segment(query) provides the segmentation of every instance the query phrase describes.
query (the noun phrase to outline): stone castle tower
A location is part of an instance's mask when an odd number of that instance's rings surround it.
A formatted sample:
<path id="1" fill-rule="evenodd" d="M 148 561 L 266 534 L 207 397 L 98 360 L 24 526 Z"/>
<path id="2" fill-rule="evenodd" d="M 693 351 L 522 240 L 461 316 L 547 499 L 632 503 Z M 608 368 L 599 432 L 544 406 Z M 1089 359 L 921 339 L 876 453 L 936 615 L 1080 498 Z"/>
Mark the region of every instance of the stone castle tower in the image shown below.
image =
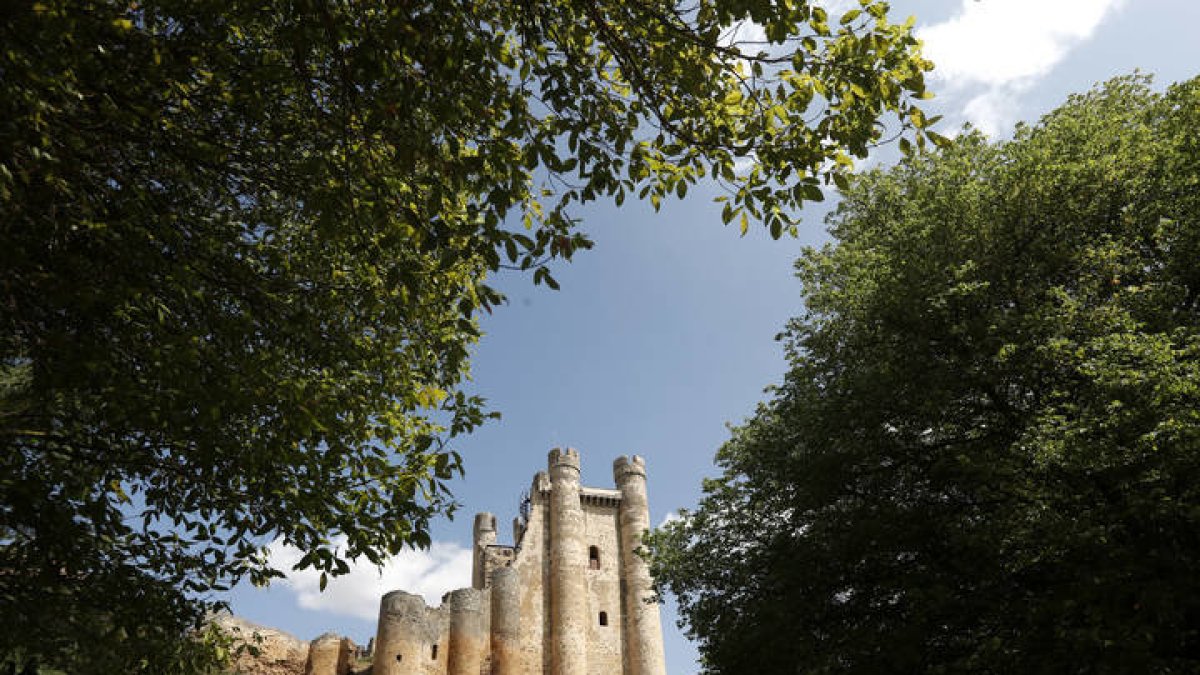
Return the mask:
<path id="1" fill-rule="evenodd" d="M 614 463 L 615 489 L 581 487 L 578 451 L 554 449 L 549 455 L 548 472 L 539 472 L 513 526 L 513 546 L 497 544 L 496 516 L 484 512 L 475 517 L 472 587 L 447 593 L 440 608 L 428 608 L 420 596 L 394 590 L 382 598 L 374 652 L 373 675 L 666 675 L 659 607 L 647 601 L 652 592 L 647 564 L 635 554 L 643 532 L 650 526 L 644 461 L 638 456 L 618 458 Z"/>

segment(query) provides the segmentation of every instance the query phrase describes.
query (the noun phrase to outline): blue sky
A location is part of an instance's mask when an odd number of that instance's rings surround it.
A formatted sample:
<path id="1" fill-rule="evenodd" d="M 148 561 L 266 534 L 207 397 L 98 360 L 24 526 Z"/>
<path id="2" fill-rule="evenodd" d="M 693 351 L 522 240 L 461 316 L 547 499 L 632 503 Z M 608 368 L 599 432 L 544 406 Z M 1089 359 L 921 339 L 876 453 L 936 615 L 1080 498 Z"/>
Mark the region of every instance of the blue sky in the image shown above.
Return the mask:
<path id="1" fill-rule="evenodd" d="M 610 487 L 612 459 L 631 452 L 646 456 L 653 522 L 699 501 L 701 479 L 715 475 L 712 456 L 728 435 L 726 427 L 751 415 L 765 388 L 780 379 L 787 365 L 775 337 L 789 318 L 802 313 L 801 290 L 791 271 L 802 246 L 824 243 L 823 209 L 807 210 L 799 237 L 774 241 L 758 230 L 742 238 L 735 227 L 722 227 L 713 189 L 698 185 L 685 201 L 668 203 L 656 214 L 647 204 L 601 205 L 578 212 L 597 246 L 556 269 L 561 291 L 532 286 L 528 278 L 509 272 L 496 280 L 510 301 L 482 323 L 486 335 L 474 353 L 472 389 L 504 416 L 460 443 L 468 474 L 453 487 L 463 507 L 455 520 L 436 523 L 431 551 L 405 553 L 380 572 L 367 563 L 319 594 L 315 575 L 296 574 L 266 590 L 242 588 L 230 595 L 236 614 L 310 639 L 330 629 L 364 643 L 374 633 L 379 594 L 397 587 L 423 593 L 435 605 L 443 592 L 470 584 L 471 514 L 490 510 L 503 525 L 515 515 L 519 498 L 553 446 L 573 446 L 581 450 L 585 485 Z M 914 0 L 893 3 L 894 18 L 915 14 L 928 56 L 939 66 L 928 82 L 937 97 L 928 108 L 946 117 L 937 130 L 950 134 L 967 120 L 996 137 L 1005 137 L 1019 120 L 1034 121 L 1074 92 L 1135 69 L 1154 74 L 1159 86 L 1200 74 L 1200 2 L 1191 0 Z M 668 671 L 673 675 L 695 673 L 696 650 L 674 625 L 674 611 L 664 610 Z M 276 561 L 285 565 L 294 552 L 276 547 Z M 892 161 L 894 150 L 887 148 L 869 163 Z M 836 11 L 842 0 L 826 1 Z"/>

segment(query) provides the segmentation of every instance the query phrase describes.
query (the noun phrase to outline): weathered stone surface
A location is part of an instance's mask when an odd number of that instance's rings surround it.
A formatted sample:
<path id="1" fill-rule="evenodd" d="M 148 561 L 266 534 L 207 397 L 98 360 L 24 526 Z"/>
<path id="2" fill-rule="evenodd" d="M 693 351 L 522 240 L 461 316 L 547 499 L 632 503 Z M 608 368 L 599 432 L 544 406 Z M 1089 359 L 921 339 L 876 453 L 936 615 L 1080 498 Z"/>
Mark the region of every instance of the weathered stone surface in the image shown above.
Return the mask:
<path id="1" fill-rule="evenodd" d="M 641 545 L 642 533 L 651 527 L 647 495 L 645 462 L 640 456 L 622 457 L 614 461 L 614 477 L 621 494 L 619 522 L 621 575 L 625 583 L 626 594 L 625 603 L 627 614 L 625 621 L 627 658 L 626 663 L 628 675 L 660 675 L 666 672 L 659 606 L 650 601 L 653 595 L 652 582 L 647 564 L 636 552 Z"/>
<path id="2" fill-rule="evenodd" d="M 580 459 L 577 451 L 570 448 L 563 450 L 556 448 L 549 454 L 549 470 L 551 485 L 549 570 L 550 574 L 549 600 L 550 604 L 552 669 L 556 675 L 587 675 L 589 598 L 585 571 L 588 565 L 584 515 L 580 500 Z"/>
<path id="3" fill-rule="evenodd" d="M 473 530 L 474 554 L 472 588 L 483 589 L 486 585 L 486 566 L 482 558 L 486 555 L 488 547 L 495 544 L 497 535 L 496 530 L 496 519 L 494 515 L 484 512 L 476 515 Z"/>
<path id="4" fill-rule="evenodd" d="M 243 675 L 304 675 L 309 652 L 309 644 L 283 631 L 258 625 L 224 612 L 213 617 L 213 623 L 245 645 L 256 648 L 259 654 L 255 655 L 248 649 L 241 650 L 233 664 L 233 672 Z"/>
<path id="5" fill-rule="evenodd" d="M 514 545 L 496 544 L 496 517 L 486 512 L 475 516 L 472 586 L 445 594 L 440 608 L 427 607 L 422 597 L 397 590 L 382 597 L 372 675 L 665 675 L 659 606 L 648 602 L 652 584 L 646 564 L 635 552 L 650 522 L 644 461 L 639 457 L 620 457 L 614 464 L 615 489 L 581 486 L 579 452 L 555 449 L 548 458 L 548 471 L 537 473 L 514 526 Z M 314 652 L 334 649 L 334 645 L 314 642 Z"/>
<path id="6" fill-rule="evenodd" d="M 382 597 L 373 661 L 373 675 L 444 675 L 447 671 L 450 620 L 448 608 L 426 608 L 423 597 L 399 591 L 393 591 Z"/>
<path id="7" fill-rule="evenodd" d="M 313 640 L 310 644 L 309 655 L 304 675 L 348 675 L 352 674 L 353 654 L 356 648 L 353 642 L 334 633 L 326 633 Z"/>
<path id="8" fill-rule="evenodd" d="M 492 675 L 521 675 L 528 671 L 522 659 L 521 641 L 520 578 L 515 568 L 507 567 L 495 571 L 491 578 L 490 643 L 492 662 Z"/>
<path id="9" fill-rule="evenodd" d="M 471 588 L 455 590 L 447 594 L 445 603 L 449 608 L 450 616 L 449 649 L 447 671 L 448 675 L 478 675 L 485 661 L 489 646 L 489 636 L 487 626 L 489 615 L 485 608 L 487 603 L 484 590 Z"/>

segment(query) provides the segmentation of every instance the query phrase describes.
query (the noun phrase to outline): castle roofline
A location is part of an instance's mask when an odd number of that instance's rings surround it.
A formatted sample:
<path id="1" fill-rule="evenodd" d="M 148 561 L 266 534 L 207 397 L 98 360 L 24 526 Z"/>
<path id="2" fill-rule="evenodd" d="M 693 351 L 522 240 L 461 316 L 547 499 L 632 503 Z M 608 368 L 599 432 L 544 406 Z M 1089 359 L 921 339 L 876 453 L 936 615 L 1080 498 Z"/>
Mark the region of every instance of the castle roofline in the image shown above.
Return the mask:
<path id="1" fill-rule="evenodd" d="M 616 489 L 582 487 L 580 491 L 582 496 L 586 497 L 605 498 L 619 501 L 621 498 L 621 492 Z"/>
<path id="2" fill-rule="evenodd" d="M 580 487 L 580 494 L 581 500 L 587 500 L 605 502 L 609 501 L 614 502 L 620 502 L 622 498 L 621 491 L 617 489 L 586 487 Z M 548 495 L 551 491 L 551 487 L 549 481 L 541 482 L 537 485 L 538 492 L 544 495 Z"/>

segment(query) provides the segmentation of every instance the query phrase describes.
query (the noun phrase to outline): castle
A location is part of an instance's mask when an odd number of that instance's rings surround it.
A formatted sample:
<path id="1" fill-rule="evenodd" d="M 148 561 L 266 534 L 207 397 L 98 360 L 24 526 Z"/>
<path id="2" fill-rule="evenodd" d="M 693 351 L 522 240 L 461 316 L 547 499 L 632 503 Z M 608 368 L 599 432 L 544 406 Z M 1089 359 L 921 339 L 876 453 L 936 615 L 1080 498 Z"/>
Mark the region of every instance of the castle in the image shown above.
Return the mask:
<path id="1" fill-rule="evenodd" d="M 549 453 L 548 471 L 538 473 L 513 525 L 513 546 L 497 544 L 496 516 L 484 512 L 475 516 L 472 586 L 447 593 L 440 608 L 428 608 L 420 596 L 394 590 L 382 597 L 374 649 L 373 675 L 528 675 L 536 673 L 559 675 L 666 675 L 659 607 L 651 601 L 651 581 L 646 563 L 636 553 L 643 532 L 650 527 L 644 460 L 638 456 L 617 458 L 613 468 L 616 489 L 581 487 L 579 453 L 573 449 L 555 449 Z"/>

